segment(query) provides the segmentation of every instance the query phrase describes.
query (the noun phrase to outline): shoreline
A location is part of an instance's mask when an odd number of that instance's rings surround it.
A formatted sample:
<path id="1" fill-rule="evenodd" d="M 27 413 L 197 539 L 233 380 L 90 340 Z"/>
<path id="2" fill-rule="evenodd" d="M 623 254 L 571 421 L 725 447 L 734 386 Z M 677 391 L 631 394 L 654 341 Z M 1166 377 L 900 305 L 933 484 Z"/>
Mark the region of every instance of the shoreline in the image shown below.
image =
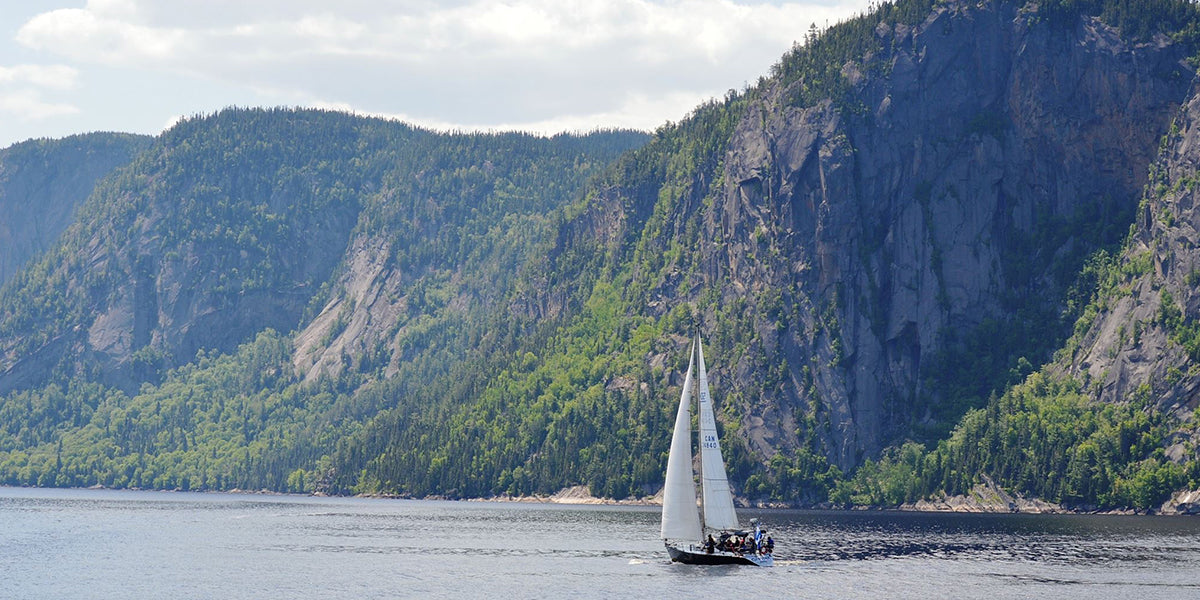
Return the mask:
<path id="1" fill-rule="evenodd" d="M 497 502 L 584 505 L 639 506 L 662 506 L 661 493 L 649 497 L 620 499 L 604 498 L 592 496 L 587 486 L 583 485 L 566 487 L 552 495 L 514 496 L 507 495 L 477 498 L 467 498 L 462 500 L 470 502 Z"/>
<path id="2" fill-rule="evenodd" d="M 1104 509 L 1066 506 L 1039 499 L 1009 494 L 991 481 L 976 485 L 967 495 L 946 496 L 893 506 L 867 505 L 839 506 L 826 503 L 815 505 L 796 505 L 775 502 L 751 504 L 743 500 L 736 505 L 741 509 L 800 510 L 814 510 L 838 512 L 874 512 L 998 514 L 1043 514 L 1121 516 L 1200 516 L 1200 490 L 1177 492 L 1157 509 Z M 420 497 L 396 494 L 373 494 L 333 495 L 320 492 L 308 493 L 282 492 L 267 490 L 247 490 L 236 488 L 228 490 L 199 490 L 136 488 L 112 488 L 95 485 L 86 487 L 61 488 L 38 486 L 0 486 L 18 489 L 62 489 L 217 494 L 327 498 L 353 498 L 538 504 L 617 506 L 662 506 L 661 492 L 653 496 L 620 499 L 593 497 L 585 485 L 567 487 L 551 495 L 514 496 L 504 495 L 487 497 L 457 498 L 435 495 Z"/>

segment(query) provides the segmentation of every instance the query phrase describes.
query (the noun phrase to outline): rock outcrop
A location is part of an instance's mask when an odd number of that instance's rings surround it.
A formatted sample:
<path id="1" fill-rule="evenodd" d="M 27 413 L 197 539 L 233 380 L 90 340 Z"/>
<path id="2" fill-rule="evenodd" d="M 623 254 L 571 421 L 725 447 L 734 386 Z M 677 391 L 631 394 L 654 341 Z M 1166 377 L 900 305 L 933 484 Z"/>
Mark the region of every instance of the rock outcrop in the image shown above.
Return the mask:
<path id="1" fill-rule="evenodd" d="M 933 498 L 902 505 L 900 509 L 927 512 L 1007 513 L 1049 514 L 1066 512 L 1061 506 L 1043 500 L 1026 498 L 1019 494 L 1011 494 L 984 475 L 983 482 L 975 485 L 968 494 Z"/>
<path id="2" fill-rule="evenodd" d="M 339 376 L 351 367 L 355 356 L 360 362 L 382 346 L 386 348 L 407 316 L 408 310 L 402 274 L 388 258 L 393 252 L 385 241 L 360 237 L 352 241 L 339 280 L 341 291 L 328 301 L 317 316 L 305 325 L 295 338 L 294 365 L 309 383 L 323 376 Z M 386 361 L 393 355 L 392 349 L 388 348 Z"/>
<path id="3" fill-rule="evenodd" d="M 1186 420 L 1200 404 L 1200 352 L 1195 335 L 1200 317 L 1200 294 L 1197 290 L 1200 268 L 1200 190 L 1196 190 L 1200 165 L 1200 87 L 1196 89 L 1187 104 L 1181 108 L 1151 172 L 1150 181 L 1138 211 L 1135 230 L 1116 266 L 1123 276 L 1109 289 L 1103 290 L 1090 319 L 1079 326 L 1080 334 L 1072 341 L 1059 369 L 1076 377 L 1099 399 L 1112 402 L 1136 397 Z M 1166 452 L 1168 458 L 1180 462 L 1195 455 L 1196 441 L 1182 433 Z"/>
<path id="4" fill-rule="evenodd" d="M 1169 515 L 1195 515 L 1200 514 L 1200 490 L 1192 490 L 1190 491 L 1181 491 L 1174 494 L 1171 499 L 1164 503 L 1160 509 L 1158 514 Z"/>

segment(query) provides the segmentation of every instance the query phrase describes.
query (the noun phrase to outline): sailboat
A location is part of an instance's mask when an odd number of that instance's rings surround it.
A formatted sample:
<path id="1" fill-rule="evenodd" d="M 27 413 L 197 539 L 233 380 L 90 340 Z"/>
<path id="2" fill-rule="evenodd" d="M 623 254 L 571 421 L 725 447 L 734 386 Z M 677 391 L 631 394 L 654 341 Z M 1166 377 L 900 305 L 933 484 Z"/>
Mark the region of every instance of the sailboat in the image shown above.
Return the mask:
<path id="1" fill-rule="evenodd" d="M 661 534 L 672 562 L 709 565 L 728 564 L 773 566 L 772 553 L 757 551 L 764 533 L 756 520 L 752 520 L 754 531 L 741 530 L 738 521 L 717 435 L 701 341 L 698 335 L 691 347 L 687 372 L 676 418 L 668 459 L 663 497 Z M 690 407 L 693 393 L 693 368 L 698 357 L 698 397 L 700 429 L 701 481 L 703 516 L 698 502 L 693 472 Z M 751 536 L 753 548 L 744 552 L 719 549 L 714 542 L 713 531 L 725 542 L 730 539 L 745 539 Z"/>

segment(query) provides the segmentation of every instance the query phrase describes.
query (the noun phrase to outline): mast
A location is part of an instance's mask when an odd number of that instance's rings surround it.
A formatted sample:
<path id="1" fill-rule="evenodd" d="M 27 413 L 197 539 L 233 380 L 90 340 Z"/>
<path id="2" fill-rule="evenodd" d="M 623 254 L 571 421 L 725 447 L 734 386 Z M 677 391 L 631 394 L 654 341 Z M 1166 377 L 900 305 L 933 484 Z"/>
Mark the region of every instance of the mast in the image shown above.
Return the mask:
<path id="1" fill-rule="evenodd" d="M 689 352 L 689 364 L 677 413 L 668 459 L 664 488 L 661 533 L 663 539 L 699 540 L 702 535 L 692 466 L 690 405 L 693 385 L 692 375 L 695 355 L 695 342 Z"/>
<path id="2" fill-rule="evenodd" d="M 695 344 L 699 362 L 698 376 L 701 453 L 701 475 L 702 503 L 704 507 L 704 522 L 707 527 L 720 530 L 737 529 L 739 525 L 733 503 L 733 499 L 721 453 L 719 439 L 717 434 L 702 347 L 698 334 Z"/>

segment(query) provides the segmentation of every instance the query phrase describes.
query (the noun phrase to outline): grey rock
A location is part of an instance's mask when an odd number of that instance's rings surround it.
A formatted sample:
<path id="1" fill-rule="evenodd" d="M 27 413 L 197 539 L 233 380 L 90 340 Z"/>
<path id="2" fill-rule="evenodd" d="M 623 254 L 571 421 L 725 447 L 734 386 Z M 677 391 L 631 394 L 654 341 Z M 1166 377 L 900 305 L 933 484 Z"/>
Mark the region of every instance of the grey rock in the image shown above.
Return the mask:
<path id="1" fill-rule="evenodd" d="M 794 104 L 796 82 L 773 81 L 750 102 L 726 147 L 717 189 L 706 189 L 676 207 L 676 222 L 702 218 L 700 265 L 706 286 L 719 286 L 725 304 L 744 299 L 754 305 L 768 290 L 781 293 L 786 322 L 782 328 L 763 322 L 754 327 L 765 355 L 786 358 L 790 383 L 779 388 L 761 387 L 763 364 L 741 364 L 748 373 L 730 378 L 723 395 L 743 399 L 741 433 L 762 460 L 815 434 L 832 462 L 846 470 L 874 454 L 928 412 L 920 404 L 939 400 L 940 389 L 923 389 L 928 363 L 949 345 L 948 331 L 972 331 L 989 319 L 1012 319 L 1022 306 L 1057 307 L 1066 291 L 1053 269 L 1102 243 L 1095 231 L 1074 231 L 1063 237 L 1044 234 L 1088 210 L 1128 215 L 1142 188 L 1159 139 L 1188 91 L 1191 74 L 1181 50 L 1164 38 L 1134 44 L 1094 18 L 1082 18 L 1073 26 L 1057 28 L 1010 3 L 951 2 L 938 5 L 926 21 L 912 28 L 881 26 L 874 31 L 880 48 L 841 70 L 851 89 L 848 100 L 830 99 L 803 106 Z M 619 240 L 622 228 L 636 229 L 638 213 L 614 208 L 614 202 L 638 205 L 613 194 L 606 209 L 594 210 L 599 240 Z M 797 434 L 794 414 L 817 414 L 816 431 Z M 704 192 L 716 197 L 711 210 L 700 208 Z M 674 281 L 665 281 L 657 293 L 670 297 Z M 696 300 L 686 295 L 662 306 Z M 1093 360 L 1093 371 L 1108 363 Z"/>
<path id="2" fill-rule="evenodd" d="M 1200 270 L 1200 209 L 1197 202 L 1197 167 L 1200 163 L 1200 86 L 1181 109 L 1157 159 L 1143 197 L 1133 237 L 1119 259 L 1123 265 L 1149 260 L 1149 270 L 1133 274 L 1100 299 L 1098 312 L 1090 327 L 1081 332 L 1068 347 L 1070 351 L 1054 368 L 1090 383 L 1089 391 L 1099 400 L 1110 402 L 1125 401 L 1140 395 L 1159 409 L 1187 419 L 1200 405 L 1200 369 L 1186 348 L 1187 332 L 1200 316 L 1200 292 L 1197 288 L 1197 274 Z M 1194 458 L 1194 443 L 1168 442 L 1167 457 L 1178 462 Z M 1170 326 L 1163 317 L 1165 300 L 1168 296 L 1180 312 L 1180 326 Z"/>

